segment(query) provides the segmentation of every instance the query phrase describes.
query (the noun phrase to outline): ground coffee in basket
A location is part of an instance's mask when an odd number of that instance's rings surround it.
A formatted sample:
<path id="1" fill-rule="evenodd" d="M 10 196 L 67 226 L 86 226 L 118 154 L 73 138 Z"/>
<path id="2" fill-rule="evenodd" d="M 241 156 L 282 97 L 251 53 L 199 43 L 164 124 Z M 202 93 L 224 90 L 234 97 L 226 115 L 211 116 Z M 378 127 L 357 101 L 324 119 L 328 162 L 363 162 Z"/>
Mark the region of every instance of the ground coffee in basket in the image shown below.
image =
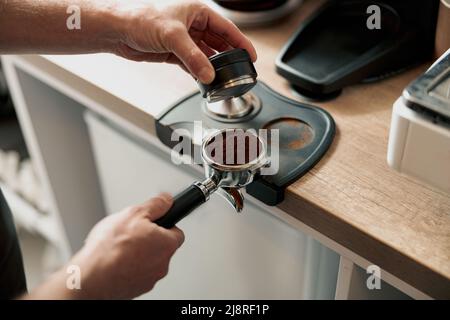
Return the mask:
<path id="1" fill-rule="evenodd" d="M 217 135 L 206 144 L 206 153 L 215 163 L 224 165 L 235 166 L 245 164 L 256 160 L 262 150 L 261 140 L 254 134 L 250 132 L 246 132 L 243 130 L 238 129 L 233 131 L 225 131 Z"/>

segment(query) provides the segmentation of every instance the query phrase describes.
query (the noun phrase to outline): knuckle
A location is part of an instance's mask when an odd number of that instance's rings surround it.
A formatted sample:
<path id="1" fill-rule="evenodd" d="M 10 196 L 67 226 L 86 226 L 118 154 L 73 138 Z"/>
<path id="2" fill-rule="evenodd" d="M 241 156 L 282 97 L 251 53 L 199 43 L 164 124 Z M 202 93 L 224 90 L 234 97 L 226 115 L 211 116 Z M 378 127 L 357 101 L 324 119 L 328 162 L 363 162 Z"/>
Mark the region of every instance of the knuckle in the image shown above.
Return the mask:
<path id="1" fill-rule="evenodd" d="M 134 216 L 139 212 L 139 208 L 135 206 L 129 206 L 125 208 L 120 212 L 126 220 L 127 219 L 132 218 Z"/>
<path id="2" fill-rule="evenodd" d="M 167 263 L 162 269 L 162 277 L 164 277 L 168 274 L 169 270 L 169 266 Z"/>
<path id="3" fill-rule="evenodd" d="M 201 2 L 194 2 L 189 9 L 190 13 L 195 17 L 192 23 L 192 26 L 200 30 L 205 30 L 207 26 L 208 21 L 208 17 L 210 14 L 211 9 L 205 4 Z"/>
<path id="4" fill-rule="evenodd" d="M 152 201 L 153 203 L 153 204 L 159 207 L 159 206 L 163 206 L 165 203 L 163 199 L 159 197 L 155 197 L 155 199 L 154 197 Z"/>
<path id="5" fill-rule="evenodd" d="M 194 12 L 201 13 L 205 13 L 209 11 L 209 7 L 205 4 L 202 2 L 195 0 L 191 2 L 191 5 L 192 9 L 196 11 Z"/>
<path id="6" fill-rule="evenodd" d="M 130 213 L 132 211 L 134 207 L 132 206 L 128 206 L 126 207 L 120 211 L 122 212 L 120 213 Z"/>
<path id="7" fill-rule="evenodd" d="M 164 243 L 164 254 L 167 259 L 170 259 L 178 248 L 179 247 L 177 241 L 172 238 L 166 237 L 166 241 Z"/>
<path id="8" fill-rule="evenodd" d="M 167 239 L 167 240 L 164 247 L 164 256 L 168 259 L 170 259 L 174 253 L 177 248 L 174 242 Z"/>
<path id="9" fill-rule="evenodd" d="M 168 243 L 170 245 L 168 246 L 169 248 L 170 255 L 174 255 L 173 254 L 178 248 L 178 243 L 176 241 L 172 241 Z"/>
<path id="10" fill-rule="evenodd" d="M 138 205 L 139 206 L 135 206 L 129 207 L 128 212 L 132 215 L 134 215 L 142 211 L 142 206 Z"/>
<path id="11" fill-rule="evenodd" d="M 165 211 L 167 208 L 167 203 L 162 199 L 158 197 L 157 198 L 153 198 L 151 202 L 152 205 L 152 209 L 156 211 Z M 149 211 L 149 208 L 147 208 L 147 211 Z"/>
<path id="12" fill-rule="evenodd" d="M 163 28 L 163 37 L 167 40 L 172 41 L 178 38 L 178 37 L 183 30 L 183 28 L 180 24 L 176 23 L 170 23 Z"/>
<path id="13" fill-rule="evenodd" d="M 161 279 L 161 278 L 165 277 L 168 273 L 169 270 L 168 263 L 163 263 L 165 264 L 161 265 L 157 273 L 157 277 Z"/>
<path id="14" fill-rule="evenodd" d="M 193 9 L 196 9 L 202 6 L 203 6 L 203 2 L 202 4 L 199 0 L 189 0 L 185 2 L 185 5 Z"/>

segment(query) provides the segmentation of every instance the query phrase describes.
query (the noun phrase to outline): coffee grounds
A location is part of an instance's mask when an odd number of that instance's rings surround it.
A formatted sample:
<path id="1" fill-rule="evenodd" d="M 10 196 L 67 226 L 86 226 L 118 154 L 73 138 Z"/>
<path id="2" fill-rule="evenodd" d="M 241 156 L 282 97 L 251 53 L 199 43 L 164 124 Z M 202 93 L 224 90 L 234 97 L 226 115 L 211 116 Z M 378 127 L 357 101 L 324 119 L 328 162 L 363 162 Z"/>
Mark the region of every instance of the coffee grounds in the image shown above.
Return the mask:
<path id="1" fill-rule="evenodd" d="M 216 164 L 223 164 L 231 166 L 235 166 L 249 163 L 258 158 L 262 149 L 261 143 L 258 137 L 252 133 L 247 133 L 243 130 L 237 129 L 233 131 L 225 131 L 211 139 L 206 146 L 206 153 Z"/>

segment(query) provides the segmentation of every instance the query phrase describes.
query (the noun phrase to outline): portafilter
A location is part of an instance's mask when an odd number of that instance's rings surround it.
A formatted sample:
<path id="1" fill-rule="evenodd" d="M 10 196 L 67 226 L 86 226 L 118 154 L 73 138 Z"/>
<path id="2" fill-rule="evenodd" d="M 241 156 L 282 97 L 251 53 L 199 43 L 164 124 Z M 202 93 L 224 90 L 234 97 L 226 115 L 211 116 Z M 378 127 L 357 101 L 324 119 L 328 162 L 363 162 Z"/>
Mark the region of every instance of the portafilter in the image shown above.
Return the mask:
<path id="1" fill-rule="evenodd" d="M 217 191 L 239 212 L 243 209 L 244 198 L 240 189 L 251 183 L 255 176 L 259 175 L 262 168 L 269 165 L 265 144 L 256 133 L 249 130 L 245 131 L 242 129 L 223 129 L 214 132 L 205 138 L 202 143 L 202 158 L 206 179 L 202 182 L 197 181 L 180 193 L 174 197 L 173 204 L 167 213 L 162 217 L 154 222 L 158 225 L 167 228 L 171 228 L 178 222 L 199 206 L 209 200 L 211 194 Z"/>

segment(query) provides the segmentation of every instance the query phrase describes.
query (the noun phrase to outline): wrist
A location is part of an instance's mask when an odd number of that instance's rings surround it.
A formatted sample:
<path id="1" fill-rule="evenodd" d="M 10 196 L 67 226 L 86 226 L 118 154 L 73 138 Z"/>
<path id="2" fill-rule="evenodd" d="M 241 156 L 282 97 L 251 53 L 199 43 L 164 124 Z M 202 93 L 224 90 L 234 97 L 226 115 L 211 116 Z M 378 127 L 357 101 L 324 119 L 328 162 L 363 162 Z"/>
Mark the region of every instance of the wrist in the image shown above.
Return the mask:
<path id="1" fill-rule="evenodd" d="M 96 280 L 93 275 L 92 272 L 93 267 L 91 261 L 94 259 L 89 259 L 89 254 L 83 247 L 67 264 L 54 273 L 39 286 L 28 295 L 24 296 L 23 299 L 40 300 L 44 300 L 48 299 L 55 300 L 82 300 L 103 298 L 96 291 Z"/>
<path id="2" fill-rule="evenodd" d="M 122 39 L 123 35 L 123 26 L 125 22 L 119 9 L 120 5 L 115 1 L 98 1 L 93 8 L 88 8 L 87 16 L 88 24 L 94 29 L 98 31 L 93 33 L 95 34 L 93 41 L 97 41 L 97 46 L 101 46 L 101 51 L 108 52 L 114 52 L 116 48 Z"/>
<path id="3" fill-rule="evenodd" d="M 117 2 L 111 6 L 108 14 L 106 14 L 111 21 L 111 31 L 114 35 L 116 41 L 114 45 L 127 44 L 133 39 L 149 30 L 153 30 L 153 26 L 150 25 L 155 19 L 159 13 L 155 6 L 149 3 L 143 3 L 140 1 Z M 115 46 L 113 51 L 118 48 Z"/>
<path id="4" fill-rule="evenodd" d="M 82 291 L 77 289 L 72 289 L 67 286 L 67 281 L 69 274 L 66 273 L 66 267 L 64 267 L 53 274 L 40 285 L 27 295 L 25 295 L 19 299 L 32 300 L 69 300 L 86 299 Z"/>
<path id="5" fill-rule="evenodd" d="M 100 271 L 104 269 L 101 257 L 102 257 L 102 253 L 93 251 L 85 246 L 72 257 L 72 258 L 67 265 L 63 268 L 62 272 L 66 279 L 66 286 L 68 290 L 69 299 L 102 299 L 106 298 L 102 293 L 101 281 L 104 274 Z"/>

